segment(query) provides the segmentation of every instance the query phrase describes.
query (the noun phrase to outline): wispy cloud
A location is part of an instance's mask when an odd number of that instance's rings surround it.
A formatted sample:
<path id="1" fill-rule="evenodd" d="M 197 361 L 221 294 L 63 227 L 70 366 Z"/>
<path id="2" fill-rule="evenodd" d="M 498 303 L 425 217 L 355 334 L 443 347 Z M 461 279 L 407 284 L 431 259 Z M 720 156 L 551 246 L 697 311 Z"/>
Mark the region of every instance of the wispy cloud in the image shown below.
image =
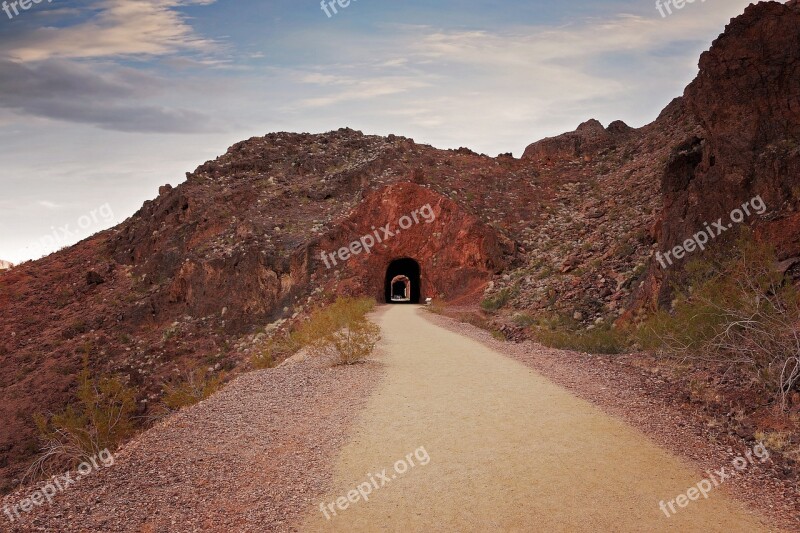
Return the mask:
<path id="1" fill-rule="evenodd" d="M 178 8 L 191 5 L 210 5 L 216 0 L 98 0 L 67 9 L 48 10 L 44 20 L 52 23 L 42 27 L 22 27 L 0 38 L 0 106 L 17 114 L 91 125 L 107 130 L 156 133 L 194 133 L 214 130 L 213 121 L 204 113 L 158 102 L 159 97 L 169 93 L 184 92 L 180 82 L 154 74 L 154 66 L 144 61 L 155 58 L 173 59 L 187 67 L 207 66 L 217 60 L 205 55 L 216 50 L 218 46 L 213 40 L 203 38 L 194 31 Z M 140 60 L 136 67 L 120 66 L 120 61 Z M 186 52 L 197 57 L 181 57 Z"/>
<path id="2" fill-rule="evenodd" d="M 209 5 L 216 0 L 103 0 L 87 6 L 86 11 L 92 13 L 86 21 L 63 27 L 49 26 L 36 29 L 14 37 L 4 42 L 3 55 L 10 59 L 23 62 L 43 60 L 53 58 L 100 58 L 130 56 L 160 56 L 183 50 L 206 52 L 213 50 L 216 45 L 213 41 L 199 36 L 175 8 L 193 4 Z"/>
<path id="3" fill-rule="evenodd" d="M 591 116 L 605 123 L 620 118 L 635 126 L 649 122 L 695 75 L 698 56 L 722 30 L 728 19 L 741 13 L 750 0 L 721 0 L 692 4 L 663 20 L 652 4 L 634 0 L 555 2 L 509 1 L 503 15 L 494 3 L 445 0 L 438 2 L 368 2 L 340 19 L 328 21 L 314 3 L 250 0 L 214 4 L 213 0 L 55 0 L 0 28 L 0 165 L 5 169 L 0 207 L 0 229 L 15 227 L 27 215 L 23 230 L 0 234 L 0 257 L 24 259 L 24 242 L 109 200 L 119 215 L 131 214 L 165 182 L 179 183 L 187 171 L 239 140 L 271 131 L 324 131 L 348 125 L 369 133 L 399 133 L 442 148 L 464 146 L 491 154 L 512 151 L 519 154 L 527 143 L 571 129 Z M 212 131 L 205 135 L 172 135 Z"/>
<path id="4" fill-rule="evenodd" d="M 323 94 L 310 98 L 301 99 L 296 105 L 287 107 L 292 110 L 328 106 L 349 101 L 364 101 L 376 98 L 395 95 L 417 89 L 430 86 L 430 83 L 418 78 L 403 76 L 385 76 L 366 79 L 320 74 L 301 75 L 304 84 L 323 86 Z"/>
<path id="5" fill-rule="evenodd" d="M 332 40 L 332 35 L 304 35 L 310 49 L 321 50 L 320 62 L 283 74 L 289 100 L 280 109 L 294 113 L 310 109 L 346 117 L 370 115 L 359 121 L 375 124 L 380 132 L 383 124 L 403 124 L 391 130 L 417 135 L 448 146 L 472 143 L 476 146 L 512 147 L 569 129 L 592 116 L 607 122 L 620 118 L 638 126 L 650 121 L 692 78 L 699 53 L 708 47 L 730 17 L 738 15 L 747 2 L 739 1 L 696 6 L 701 16 L 677 16 L 664 20 L 654 10 L 651 16 L 621 13 L 602 18 L 575 19 L 563 26 L 533 25 L 486 29 L 468 29 L 402 24 L 385 25 L 379 34 L 348 35 L 347 44 L 328 53 L 322 42 Z"/>

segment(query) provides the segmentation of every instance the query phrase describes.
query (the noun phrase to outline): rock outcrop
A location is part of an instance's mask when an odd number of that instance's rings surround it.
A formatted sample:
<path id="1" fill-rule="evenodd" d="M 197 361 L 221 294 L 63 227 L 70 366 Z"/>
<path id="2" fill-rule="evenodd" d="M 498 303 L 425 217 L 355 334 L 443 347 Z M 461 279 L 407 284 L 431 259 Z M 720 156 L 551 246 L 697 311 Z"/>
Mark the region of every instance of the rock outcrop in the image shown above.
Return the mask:
<path id="1" fill-rule="evenodd" d="M 544 139 L 528 146 L 523 155 L 523 159 L 546 165 L 582 158 L 588 163 L 592 158 L 616 148 L 616 143 L 624 140 L 626 136 L 634 130 L 621 121 L 616 121 L 610 124 L 608 128 L 604 128 L 599 121 L 592 119 L 579 125 L 576 131 L 555 137 Z"/>
<path id="2" fill-rule="evenodd" d="M 701 127 L 701 131 L 688 137 L 675 147 L 669 158 L 662 180 L 663 210 L 658 223 L 659 251 L 666 252 L 719 219 L 728 220 L 732 211 L 755 197 L 761 197 L 768 208 L 764 214 L 747 218 L 746 223 L 753 226 L 758 236 L 775 245 L 782 261 L 800 257 L 800 94 L 800 5 L 796 2 L 786 3 L 764 2 L 749 6 L 741 16 L 731 21 L 726 30 L 701 57 L 699 75 L 686 89 L 684 99 L 687 110 Z M 663 305 L 670 301 L 669 275 L 653 263 L 650 277 L 639 300 Z"/>

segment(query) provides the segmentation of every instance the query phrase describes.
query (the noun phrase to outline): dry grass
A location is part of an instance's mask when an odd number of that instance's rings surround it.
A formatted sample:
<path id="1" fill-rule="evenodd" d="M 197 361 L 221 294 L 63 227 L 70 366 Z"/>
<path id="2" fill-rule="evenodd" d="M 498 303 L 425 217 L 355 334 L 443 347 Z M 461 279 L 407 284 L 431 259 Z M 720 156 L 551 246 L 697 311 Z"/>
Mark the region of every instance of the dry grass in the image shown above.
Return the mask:
<path id="1" fill-rule="evenodd" d="M 213 374 L 205 366 L 187 369 L 176 379 L 165 385 L 161 403 L 170 413 L 185 407 L 193 405 L 207 398 L 222 387 L 224 376 L 220 374 Z"/>
<path id="2" fill-rule="evenodd" d="M 331 357 L 339 364 L 349 365 L 362 361 L 371 354 L 380 337 L 378 327 L 367 320 L 366 316 L 375 306 L 375 300 L 364 298 L 339 298 L 332 305 L 314 312 L 308 321 L 303 324 L 297 333 L 298 341 L 304 346 L 311 346 L 323 354 Z"/>
<path id="3" fill-rule="evenodd" d="M 426 310 L 432 313 L 440 315 L 445 315 L 445 306 L 442 301 L 437 299 L 433 299 L 431 303 L 425 307 Z"/>
<path id="4" fill-rule="evenodd" d="M 339 364 L 350 365 L 363 361 L 371 354 L 380 338 L 380 328 L 366 319 L 361 319 L 350 323 L 335 333 L 327 341 L 331 347 L 330 351 L 334 356 Z"/>
<path id="5" fill-rule="evenodd" d="M 498 292 L 484 299 L 481 303 L 481 308 L 487 312 L 495 312 L 507 305 L 516 295 L 517 291 L 517 288 L 505 287 Z"/>
<path id="6" fill-rule="evenodd" d="M 771 451 L 783 452 L 787 450 L 791 442 L 790 438 L 792 433 L 788 432 L 774 431 L 757 431 L 755 434 L 755 439 L 765 445 Z"/>
<path id="7" fill-rule="evenodd" d="M 379 328 L 367 320 L 366 316 L 376 305 L 375 299 L 346 297 L 338 299 L 327 307 L 322 307 L 312 312 L 309 318 L 302 323 L 293 331 L 287 334 L 280 334 L 269 341 L 262 351 L 254 356 L 252 360 L 253 367 L 261 369 L 273 367 L 278 361 L 286 359 L 301 349 L 308 347 L 323 355 L 331 358 L 338 364 L 353 364 L 363 360 L 370 355 L 379 339 Z"/>
<path id="8" fill-rule="evenodd" d="M 533 318 L 528 316 L 527 320 L 533 320 L 534 324 L 529 327 L 536 341 L 548 347 L 596 354 L 622 354 L 632 346 L 627 333 L 607 325 L 586 329 L 581 328 L 577 322 L 561 315 L 552 315 Z"/>

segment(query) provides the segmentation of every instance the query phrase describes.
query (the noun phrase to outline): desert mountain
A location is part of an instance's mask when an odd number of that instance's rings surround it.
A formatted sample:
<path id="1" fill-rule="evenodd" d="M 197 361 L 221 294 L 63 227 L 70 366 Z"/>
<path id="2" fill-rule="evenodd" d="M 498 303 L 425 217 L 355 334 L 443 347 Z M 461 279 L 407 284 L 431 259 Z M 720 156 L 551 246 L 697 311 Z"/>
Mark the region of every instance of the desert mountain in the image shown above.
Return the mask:
<path id="1" fill-rule="evenodd" d="M 748 7 L 701 58 L 699 77 L 650 124 L 637 129 L 618 121 L 606 126 L 590 119 L 572 132 L 529 145 L 522 157 L 480 155 L 468 149 L 440 150 L 400 136 L 378 137 L 347 129 L 321 134 L 274 133 L 237 143 L 221 156 L 198 167 L 179 187 L 162 187 L 157 197 L 120 225 L 41 260 L 19 266 L 0 277 L 0 420 L 0 477 L 10 489 L 37 451 L 32 412 L 61 408 L 72 399 L 84 358 L 95 371 L 122 374 L 139 392 L 139 414 L 146 415 L 164 380 L 185 365 L 200 364 L 216 371 L 246 368 L 249 357 L 275 330 L 333 295 L 363 293 L 385 300 L 393 260 L 411 258 L 419 268 L 421 295 L 461 303 L 503 297 L 509 314 L 520 310 L 564 313 L 585 325 L 631 319 L 640 310 L 669 300 L 669 277 L 682 263 L 661 270 L 654 258 L 758 194 L 770 210 L 748 220 L 759 236 L 775 244 L 789 263 L 800 257 L 800 177 L 800 8 L 795 0 L 787 4 L 768 2 Z M 375 233 L 416 212 L 417 219 L 398 234 Z M 367 254 L 361 238 L 381 236 Z"/>

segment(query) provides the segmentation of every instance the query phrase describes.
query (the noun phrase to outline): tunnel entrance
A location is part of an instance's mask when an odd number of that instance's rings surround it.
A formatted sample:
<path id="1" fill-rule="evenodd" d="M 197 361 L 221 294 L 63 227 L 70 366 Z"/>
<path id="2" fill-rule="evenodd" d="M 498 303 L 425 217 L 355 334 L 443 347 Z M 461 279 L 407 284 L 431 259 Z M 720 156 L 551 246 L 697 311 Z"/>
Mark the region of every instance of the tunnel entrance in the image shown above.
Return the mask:
<path id="1" fill-rule="evenodd" d="M 396 276 L 391 283 L 391 300 L 394 302 L 406 302 L 410 301 L 411 287 L 411 283 L 409 277 L 402 275 L 404 276 Z"/>
<path id="2" fill-rule="evenodd" d="M 421 278 L 419 265 L 415 260 L 408 258 L 404 258 L 393 261 L 387 269 L 385 281 L 385 303 L 401 304 L 405 303 L 420 304 L 421 292 L 420 282 Z"/>

